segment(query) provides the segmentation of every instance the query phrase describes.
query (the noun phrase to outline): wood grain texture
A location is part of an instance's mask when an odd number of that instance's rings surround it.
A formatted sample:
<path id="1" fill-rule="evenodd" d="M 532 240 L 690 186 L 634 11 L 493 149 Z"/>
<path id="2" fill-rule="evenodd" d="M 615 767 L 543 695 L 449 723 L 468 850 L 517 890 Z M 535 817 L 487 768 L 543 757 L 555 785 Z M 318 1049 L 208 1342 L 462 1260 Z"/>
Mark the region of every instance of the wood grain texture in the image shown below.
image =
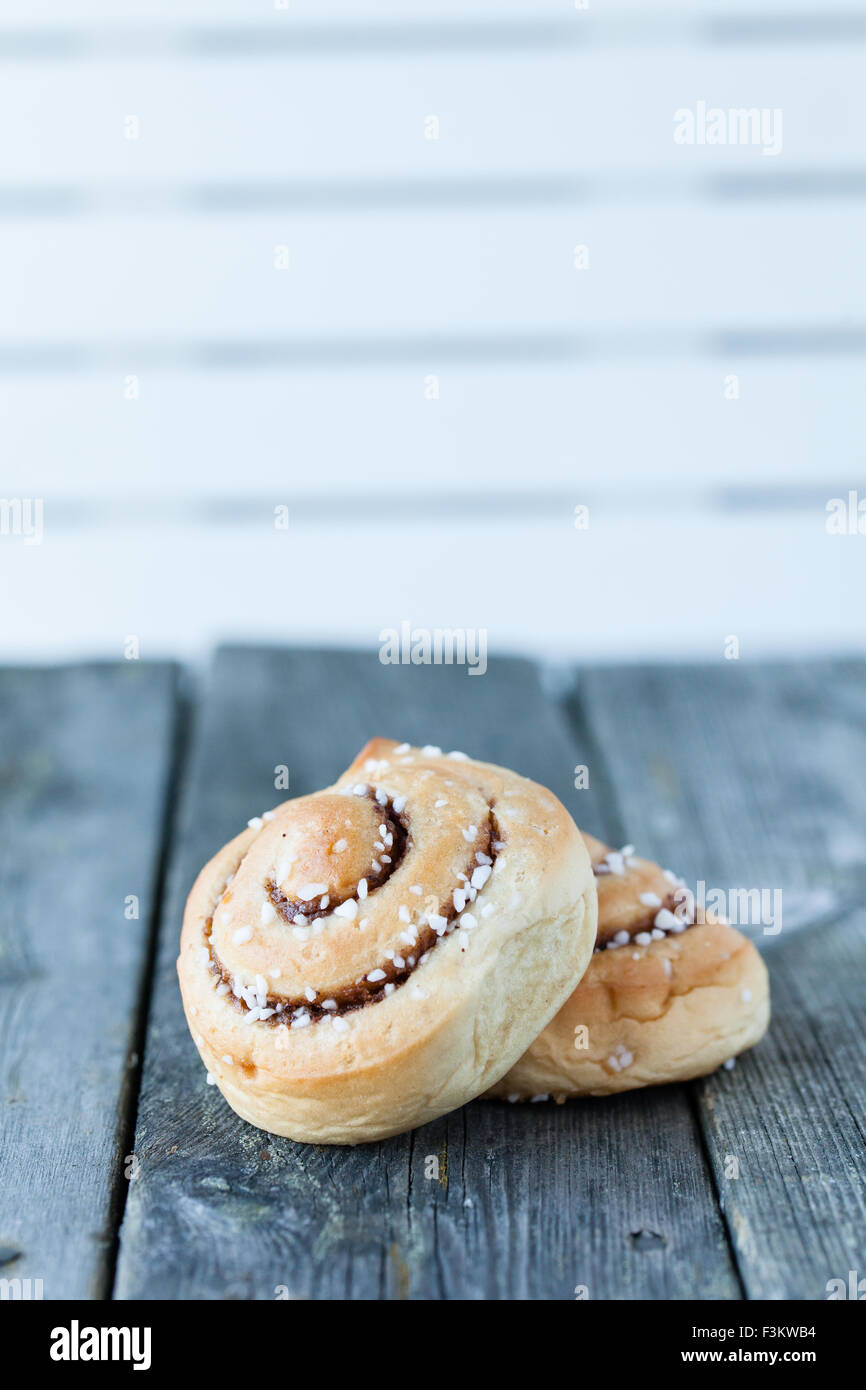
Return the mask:
<path id="1" fill-rule="evenodd" d="M 594 1298 L 738 1296 L 739 1289 L 691 1108 L 679 1090 L 571 1108 L 479 1102 L 409 1135 L 355 1149 L 316 1148 L 269 1136 L 239 1121 L 205 1077 L 183 1020 L 174 969 L 184 899 L 199 866 L 251 816 L 282 799 L 272 783 L 276 765 L 289 766 L 292 796 L 331 782 L 373 733 L 458 748 L 541 779 L 574 811 L 611 822 L 601 805 L 603 791 L 574 792 L 575 745 L 530 663 L 499 660 L 479 679 L 456 667 L 385 667 L 371 654 L 225 649 L 218 654 L 209 679 L 194 745 L 162 925 L 135 1146 L 142 1174 L 131 1188 L 122 1230 L 116 1295 L 121 1298 L 272 1299 L 280 1288 L 293 1298 L 572 1298 L 579 1284 Z"/>
<path id="2" fill-rule="evenodd" d="M 2 1101 L 0 1232 L 2 1277 L 43 1280 L 44 1298 L 99 1298 L 110 1290 L 113 1248 L 124 1179 L 130 1077 L 149 948 L 176 711 L 176 672 L 171 666 L 130 663 L 0 671 L 0 840 L 3 846 L 3 890 L 0 894 L 0 1097 Z M 138 897 L 138 918 L 124 916 L 127 896 Z"/>
<path id="3" fill-rule="evenodd" d="M 588 725 L 623 817 L 624 833 L 644 852 L 709 887 L 782 889 L 782 931 L 775 938 L 745 927 L 767 951 L 774 1014 L 768 1038 L 734 1067 L 694 1084 L 693 1093 L 747 1297 L 779 1299 L 825 1299 L 827 1281 L 866 1267 L 863 1098 L 866 1093 L 866 1040 L 862 1029 L 863 981 L 866 976 L 866 913 L 860 907 L 866 882 L 866 665 L 861 661 L 751 667 L 746 661 L 719 661 L 715 667 L 618 669 L 586 672 L 579 679 L 574 708 Z M 739 1161 L 739 1178 L 726 1177 L 726 1158 Z M 810 904 L 814 904 L 815 925 L 808 927 Z"/>

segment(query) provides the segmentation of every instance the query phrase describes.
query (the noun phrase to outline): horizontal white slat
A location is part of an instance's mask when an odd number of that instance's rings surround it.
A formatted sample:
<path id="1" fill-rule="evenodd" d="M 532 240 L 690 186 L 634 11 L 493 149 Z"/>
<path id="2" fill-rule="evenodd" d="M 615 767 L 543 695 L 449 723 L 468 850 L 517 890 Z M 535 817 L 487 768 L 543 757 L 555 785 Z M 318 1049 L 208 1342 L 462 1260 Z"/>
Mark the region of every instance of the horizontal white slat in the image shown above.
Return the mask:
<path id="1" fill-rule="evenodd" d="M 438 374 L 438 399 L 427 399 L 431 388 L 420 365 L 373 370 L 225 372 L 142 372 L 138 399 L 127 400 L 122 372 L 0 378 L 0 452 L 4 495 L 41 495 L 51 510 L 53 499 L 120 506 L 132 517 L 142 503 L 157 520 L 162 506 L 197 498 L 256 500 L 264 513 L 273 505 L 361 497 L 386 510 L 394 498 L 427 498 L 435 492 L 503 500 L 530 491 L 582 502 L 617 489 L 622 509 L 643 510 L 654 494 L 657 506 L 676 505 L 678 491 L 777 488 L 842 483 L 862 472 L 862 431 L 852 426 L 862 417 L 864 366 L 860 360 L 731 358 L 575 365 L 571 367 L 476 367 L 429 363 Z M 739 398 L 726 399 L 726 377 L 737 374 Z"/>
<path id="2" fill-rule="evenodd" d="M 570 0 L 421 0 L 408 6 L 404 0 L 262 0 L 251 4 L 249 0 L 79 0 L 72 7 L 64 0 L 5 0 L 3 16 L 7 23 L 27 24 L 44 23 L 64 27 L 103 21 L 114 23 L 170 21 L 172 25 L 191 23 L 214 25 L 230 22 L 234 24 L 290 26 L 299 22 L 329 25 L 355 24 L 366 21 L 398 21 L 407 25 L 446 19 L 453 21 L 469 18 L 491 20 L 544 18 L 548 19 L 571 14 Z"/>
<path id="3" fill-rule="evenodd" d="M 708 207 L 673 204 L 650 210 L 627 207 L 570 211 L 373 214 L 366 216 L 261 216 L 213 222 L 133 219 L 17 220 L 0 225 L 0 254 L 7 286 L 0 307 L 0 342 L 138 343 L 243 338 L 326 340 L 352 335 L 367 339 L 474 333 L 649 331 L 855 322 L 866 315 L 866 281 L 861 272 L 866 230 L 866 206 Z M 574 270 L 571 251 L 577 242 L 590 247 L 590 269 Z M 290 247 L 291 269 L 274 270 L 274 246 Z M 128 371 L 136 371 L 135 350 L 130 347 Z"/>
<path id="4" fill-rule="evenodd" d="M 218 25 L 224 23 L 244 24 L 293 23 L 336 25 L 399 21 L 400 25 L 425 24 L 444 20 L 462 22 L 544 21 L 574 19 L 579 22 L 629 21 L 637 25 L 646 22 L 646 9 L 636 0 L 590 0 L 586 9 L 580 10 L 573 0 L 414 0 L 410 5 L 404 0 L 258 0 L 258 4 L 245 0 L 76 0 L 73 7 L 65 0 L 4 0 L 3 24 L 79 27 L 105 20 L 115 25 L 131 22 Z M 759 17 L 800 15 L 813 19 L 820 17 L 813 0 L 735 0 L 721 7 L 717 0 L 666 0 L 652 12 L 653 23 L 663 25 L 668 16 L 676 18 L 723 19 L 730 16 Z M 862 13 L 862 0 L 832 0 L 829 15 Z"/>
<path id="5" fill-rule="evenodd" d="M 810 514 L 721 521 L 680 511 L 658 517 L 622 517 L 614 501 L 607 513 L 594 515 L 589 531 L 576 532 L 567 513 L 557 520 L 478 526 L 474 513 L 457 512 L 447 524 L 420 521 L 396 526 L 347 519 L 277 532 L 268 526 L 215 529 L 197 526 L 47 533 L 42 547 L 7 539 L 0 542 L 0 601 L 3 613 L 3 658 L 55 657 L 84 652 L 120 656 L 125 636 L 138 635 L 144 658 L 171 651 L 189 659 L 224 637 L 273 642 L 350 642 L 377 651 L 380 631 L 406 620 L 428 627 L 487 628 L 490 651 L 515 649 L 575 659 L 702 655 L 722 661 L 725 637 L 737 635 L 743 661 L 779 651 L 862 650 L 866 639 L 858 597 L 866 585 L 866 546 L 862 537 L 826 535 L 822 506 Z"/>
<path id="6" fill-rule="evenodd" d="M 88 181 L 123 180 L 116 194 L 182 197 L 188 185 L 271 185 L 358 182 L 368 178 L 422 182 L 470 176 L 589 176 L 606 184 L 628 174 L 652 197 L 652 176 L 707 178 L 736 169 L 771 181 L 804 167 L 829 172 L 863 167 L 862 131 L 866 126 L 866 42 L 850 46 L 762 47 L 699 49 L 674 44 L 648 58 L 642 50 L 527 51 L 472 55 L 420 51 L 409 55 L 304 54 L 281 63 L 265 57 L 197 62 L 185 55 L 162 57 L 158 63 L 112 57 L 84 63 L 35 62 L 8 66 L 0 86 L 0 128 L 16 134 L 0 143 L 0 181 L 31 188 Z M 755 145 L 681 145 L 674 142 L 674 113 L 681 108 L 695 110 L 699 100 L 708 107 L 781 109 L 781 154 L 768 157 Z M 138 139 L 124 138 L 124 120 L 132 114 L 141 122 Z M 425 138 L 425 120 L 433 114 L 439 121 L 438 140 Z"/>

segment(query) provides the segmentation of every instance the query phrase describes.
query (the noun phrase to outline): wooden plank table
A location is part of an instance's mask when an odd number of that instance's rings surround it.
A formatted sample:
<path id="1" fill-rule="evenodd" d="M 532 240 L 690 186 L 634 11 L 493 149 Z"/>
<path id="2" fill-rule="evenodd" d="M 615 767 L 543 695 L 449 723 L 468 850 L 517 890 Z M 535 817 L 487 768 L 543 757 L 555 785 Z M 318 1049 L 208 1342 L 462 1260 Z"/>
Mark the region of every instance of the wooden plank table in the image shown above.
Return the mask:
<path id="1" fill-rule="evenodd" d="M 0 813 L 5 838 L 0 1002 L 4 1112 L 0 1250 L 4 1275 L 43 1278 L 45 1296 L 208 1299 L 339 1298 L 572 1299 L 579 1288 L 591 1299 L 825 1298 L 827 1281 L 866 1268 L 863 1139 L 866 1045 L 860 1023 L 866 955 L 866 785 L 866 663 L 589 669 L 545 685 L 532 663 L 500 658 L 478 679 L 457 667 L 382 667 L 374 653 L 228 648 L 219 651 L 184 721 L 175 670 L 139 664 L 0 673 Z M 771 969 L 774 1016 L 768 1039 L 733 1068 L 696 1083 L 565 1105 L 476 1102 L 411 1134 L 352 1149 L 315 1148 L 271 1137 L 241 1122 L 207 1082 L 183 1020 L 174 967 L 183 902 L 198 866 L 253 815 L 284 798 L 274 787 L 275 768 L 289 768 L 291 796 L 331 782 L 372 733 L 454 747 L 510 766 L 551 786 L 582 826 L 715 886 L 782 890 L 783 930 L 760 940 Z M 58 1003 L 50 1029 L 30 1002 L 46 995 Z M 123 919 L 127 895 L 140 896 L 139 919 Z M 575 765 L 589 767 L 589 788 L 574 789 Z"/>
<path id="2" fill-rule="evenodd" d="M 0 895 L 0 1079 L 3 1110 L 0 1134 L 0 1276 L 40 1282 L 45 1298 L 101 1298 L 111 1293 L 116 1241 L 134 1125 L 140 1051 L 175 741 L 178 686 L 173 668 L 130 664 L 73 666 L 61 670 L 4 670 L 0 676 L 0 825 L 3 891 Z"/>

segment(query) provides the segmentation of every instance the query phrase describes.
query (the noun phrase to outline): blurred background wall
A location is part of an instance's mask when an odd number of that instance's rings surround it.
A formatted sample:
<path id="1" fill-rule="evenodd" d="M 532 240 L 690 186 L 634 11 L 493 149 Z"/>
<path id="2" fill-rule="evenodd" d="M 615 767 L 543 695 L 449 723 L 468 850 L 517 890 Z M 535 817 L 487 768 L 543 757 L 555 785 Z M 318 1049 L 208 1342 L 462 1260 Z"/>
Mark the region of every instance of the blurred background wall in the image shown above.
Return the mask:
<path id="1" fill-rule="evenodd" d="M 659 6 L 536 0 L 4 0 L 0 22 L 0 497 L 42 503 L 44 533 L 35 545 L 8 507 L 0 547 L 3 657 L 117 656 L 133 634 L 144 657 L 173 652 L 196 660 L 219 637 L 371 645 L 398 623 L 487 629 L 491 650 L 528 650 L 551 658 L 717 656 L 732 634 L 745 654 L 862 649 L 866 536 L 827 531 L 827 501 L 866 493 L 863 402 L 866 359 L 866 8 L 843 0 L 820 6 L 798 0 L 668 0 Z M 677 144 L 675 112 L 701 105 L 781 112 L 781 150 L 761 144 Z"/>

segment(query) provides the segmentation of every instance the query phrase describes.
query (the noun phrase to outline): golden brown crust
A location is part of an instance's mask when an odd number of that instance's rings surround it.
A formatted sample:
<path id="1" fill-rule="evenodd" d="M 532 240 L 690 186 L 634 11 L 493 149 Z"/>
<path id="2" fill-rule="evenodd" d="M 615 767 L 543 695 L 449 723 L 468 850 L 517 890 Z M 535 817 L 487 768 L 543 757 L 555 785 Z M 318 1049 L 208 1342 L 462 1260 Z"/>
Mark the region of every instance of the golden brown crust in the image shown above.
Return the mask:
<path id="1" fill-rule="evenodd" d="M 569 994 L 585 969 L 596 933 L 596 884 L 580 834 L 565 809 L 548 790 L 490 764 L 376 738 L 332 788 L 282 805 L 226 845 L 201 872 L 187 902 L 178 969 L 190 1029 L 208 1069 L 231 1105 L 252 1124 L 299 1140 L 355 1144 L 423 1124 L 480 1093 L 516 1060 Z"/>
<path id="2" fill-rule="evenodd" d="M 648 927 L 642 893 L 663 897 L 663 889 L 676 891 L 681 885 L 657 866 L 628 854 L 614 861 L 616 872 L 599 876 L 599 945 L 583 978 L 560 1011 L 518 1062 L 488 1094 L 519 1099 L 548 1094 L 557 1097 L 605 1094 L 704 1075 L 761 1039 L 770 1020 L 767 969 L 753 944 L 734 928 L 718 920 L 688 925 L 689 901 L 683 892 L 668 911 L 681 912 L 674 929 Z M 612 851 L 585 835 L 592 861 L 597 868 Z M 616 942 L 617 933 L 628 933 L 628 942 Z"/>

